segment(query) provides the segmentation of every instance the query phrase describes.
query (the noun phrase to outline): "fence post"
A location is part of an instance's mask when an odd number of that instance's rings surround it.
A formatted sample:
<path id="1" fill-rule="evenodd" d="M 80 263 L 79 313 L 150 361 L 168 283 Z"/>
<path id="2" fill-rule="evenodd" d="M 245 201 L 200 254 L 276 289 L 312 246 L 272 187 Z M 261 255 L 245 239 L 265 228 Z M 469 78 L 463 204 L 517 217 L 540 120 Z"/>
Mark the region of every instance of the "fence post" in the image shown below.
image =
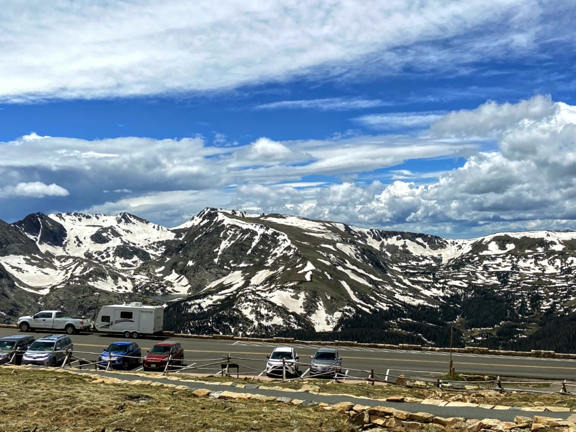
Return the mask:
<path id="1" fill-rule="evenodd" d="M 284 383 L 286 380 L 286 368 L 285 359 L 282 359 L 282 379 Z"/>
<path id="2" fill-rule="evenodd" d="M 374 386 L 374 371 L 375 370 L 371 369 L 370 377 L 371 381 L 371 385 Z"/>
<path id="3" fill-rule="evenodd" d="M 436 387 L 440 388 L 441 386 L 441 382 L 439 378 L 437 378 L 436 383 Z"/>
<path id="4" fill-rule="evenodd" d="M 561 393 L 564 394 L 568 394 L 568 392 L 566 386 L 566 382 L 568 381 L 564 380 L 562 384 L 562 388 Z"/>
<path id="5" fill-rule="evenodd" d="M 229 376 L 229 372 L 230 356 L 230 352 L 226 357 L 226 367 L 225 372 L 226 370 L 226 376 Z"/>
<path id="6" fill-rule="evenodd" d="M 108 372 L 111 364 L 111 360 L 112 362 L 110 355 L 107 362 L 107 366 L 105 371 Z"/>
<path id="7" fill-rule="evenodd" d="M 172 355 L 172 352 L 169 356 L 167 363 L 165 367 L 165 369 L 163 373 L 165 376 L 167 373 L 167 371 L 171 364 L 172 360 L 173 353 Z"/>
<path id="8" fill-rule="evenodd" d="M 18 350 L 14 349 L 11 357 L 9 362 L 7 363 L 14 365 L 16 364 L 16 361 L 17 351 Z"/>
<path id="9" fill-rule="evenodd" d="M 69 349 L 66 349 L 65 352 L 65 358 L 62 364 L 62 369 L 65 366 L 70 366 L 69 357 L 70 356 Z"/>
<path id="10" fill-rule="evenodd" d="M 504 389 L 503 389 L 500 377 L 499 375 L 497 378 L 497 383 L 498 391 L 504 391 Z"/>

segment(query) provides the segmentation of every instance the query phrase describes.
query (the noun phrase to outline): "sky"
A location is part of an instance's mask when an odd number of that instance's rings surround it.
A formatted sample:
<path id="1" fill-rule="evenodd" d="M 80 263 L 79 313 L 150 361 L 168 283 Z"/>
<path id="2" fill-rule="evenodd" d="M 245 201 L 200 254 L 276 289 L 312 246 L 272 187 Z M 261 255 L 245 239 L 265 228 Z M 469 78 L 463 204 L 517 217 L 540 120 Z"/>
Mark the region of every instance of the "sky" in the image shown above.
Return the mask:
<path id="1" fill-rule="evenodd" d="M 113 214 L 128 212 L 168 227 L 179 226 L 206 207 L 231 208 L 257 213 L 279 213 L 347 223 L 356 226 L 427 233 L 456 238 L 468 238 L 503 231 L 576 229 L 576 56 L 576 5 L 570 0 L 420 0 L 283 0 L 271 1 L 106 0 L 5 0 L 0 11 L 0 219 L 12 223 L 31 213 L 79 212 Z"/>

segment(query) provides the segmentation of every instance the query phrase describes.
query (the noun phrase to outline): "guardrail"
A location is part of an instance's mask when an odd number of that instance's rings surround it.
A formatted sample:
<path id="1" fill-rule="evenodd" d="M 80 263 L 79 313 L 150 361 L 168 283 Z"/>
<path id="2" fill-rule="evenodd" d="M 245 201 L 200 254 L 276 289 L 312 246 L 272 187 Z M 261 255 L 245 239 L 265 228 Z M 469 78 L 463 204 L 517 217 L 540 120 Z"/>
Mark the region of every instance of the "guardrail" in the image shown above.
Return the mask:
<path id="1" fill-rule="evenodd" d="M 576 383 L 565 380 L 560 382 L 542 381 L 521 382 L 515 381 L 503 381 L 498 377 L 492 380 L 476 381 L 464 381 L 444 380 L 434 376 L 437 372 L 403 370 L 399 372 L 412 372 L 429 375 L 433 378 L 412 378 L 392 373 L 394 369 L 384 371 L 346 368 L 337 365 L 331 366 L 322 366 L 322 369 L 315 369 L 311 363 L 283 359 L 273 368 L 258 369 L 242 362 L 263 362 L 262 358 L 239 357 L 228 355 L 216 358 L 189 360 L 187 365 L 180 359 L 175 359 L 172 354 L 161 360 L 162 368 L 157 369 L 164 375 L 196 372 L 201 374 L 230 377 L 235 374 L 239 379 L 241 368 L 243 377 L 266 375 L 271 378 L 279 379 L 283 382 L 302 381 L 321 378 L 330 378 L 334 384 L 349 381 L 360 381 L 372 386 L 376 384 L 387 384 L 411 388 L 434 388 L 455 392 L 476 392 L 480 390 L 509 391 L 550 394 L 573 395 L 576 387 Z M 116 358 L 97 360 L 89 360 L 81 355 L 99 356 L 100 353 L 81 351 L 66 351 L 64 360 L 59 368 L 75 368 L 79 369 L 90 368 L 108 371 L 118 362 Z M 119 355 L 123 359 L 134 360 L 139 364 L 135 371 L 141 371 L 144 366 L 140 366 L 146 356 L 135 356 Z M 559 387 L 559 391 L 520 387 L 526 385 L 545 385 Z M 9 362 L 3 364 L 15 365 L 18 351 L 13 351 Z M 463 384 L 470 388 L 454 388 Z M 302 368 L 306 370 L 302 373 L 298 372 Z"/>

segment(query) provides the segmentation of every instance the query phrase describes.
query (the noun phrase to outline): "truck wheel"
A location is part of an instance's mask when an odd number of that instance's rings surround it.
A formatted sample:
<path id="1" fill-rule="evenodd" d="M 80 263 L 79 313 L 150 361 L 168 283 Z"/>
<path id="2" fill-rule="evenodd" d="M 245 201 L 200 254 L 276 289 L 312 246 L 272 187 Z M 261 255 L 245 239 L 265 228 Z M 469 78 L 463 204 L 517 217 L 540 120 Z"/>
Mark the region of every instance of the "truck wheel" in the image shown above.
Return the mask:
<path id="1" fill-rule="evenodd" d="M 52 358 L 49 364 L 50 367 L 56 367 L 56 359 L 54 358 Z"/>
<path id="2" fill-rule="evenodd" d="M 20 331 L 25 332 L 27 332 L 31 330 L 31 329 L 28 323 L 24 322 L 22 323 L 21 323 L 19 327 Z"/>
<path id="3" fill-rule="evenodd" d="M 124 333 L 124 337 L 127 339 L 129 339 L 131 335 L 132 334 L 128 331 L 125 331 Z"/>
<path id="4" fill-rule="evenodd" d="M 138 332 L 132 332 L 132 338 L 137 339 L 138 339 L 139 335 Z"/>
<path id="5" fill-rule="evenodd" d="M 75 331 L 75 327 L 72 325 L 70 324 L 65 327 L 65 330 L 68 335 L 69 334 L 73 334 Z"/>

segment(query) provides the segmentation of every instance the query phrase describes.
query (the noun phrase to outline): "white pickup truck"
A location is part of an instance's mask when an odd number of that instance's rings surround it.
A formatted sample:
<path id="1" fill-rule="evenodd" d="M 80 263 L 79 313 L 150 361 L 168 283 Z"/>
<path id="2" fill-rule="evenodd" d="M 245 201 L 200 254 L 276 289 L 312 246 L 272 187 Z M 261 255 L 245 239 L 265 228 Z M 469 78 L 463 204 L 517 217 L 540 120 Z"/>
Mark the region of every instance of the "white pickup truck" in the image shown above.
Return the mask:
<path id="1" fill-rule="evenodd" d="M 56 310 L 42 311 L 32 316 L 27 316 L 19 317 L 17 324 L 21 332 L 27 332 L 31 330 L 57 330 L 64 331 L 68 334 L 77 333 L 81 331 L 85 331 L 91 328 L 92 322 L 90 319 L 80 318 L 73 318 L 65 317 L 61 311 Z"/>

